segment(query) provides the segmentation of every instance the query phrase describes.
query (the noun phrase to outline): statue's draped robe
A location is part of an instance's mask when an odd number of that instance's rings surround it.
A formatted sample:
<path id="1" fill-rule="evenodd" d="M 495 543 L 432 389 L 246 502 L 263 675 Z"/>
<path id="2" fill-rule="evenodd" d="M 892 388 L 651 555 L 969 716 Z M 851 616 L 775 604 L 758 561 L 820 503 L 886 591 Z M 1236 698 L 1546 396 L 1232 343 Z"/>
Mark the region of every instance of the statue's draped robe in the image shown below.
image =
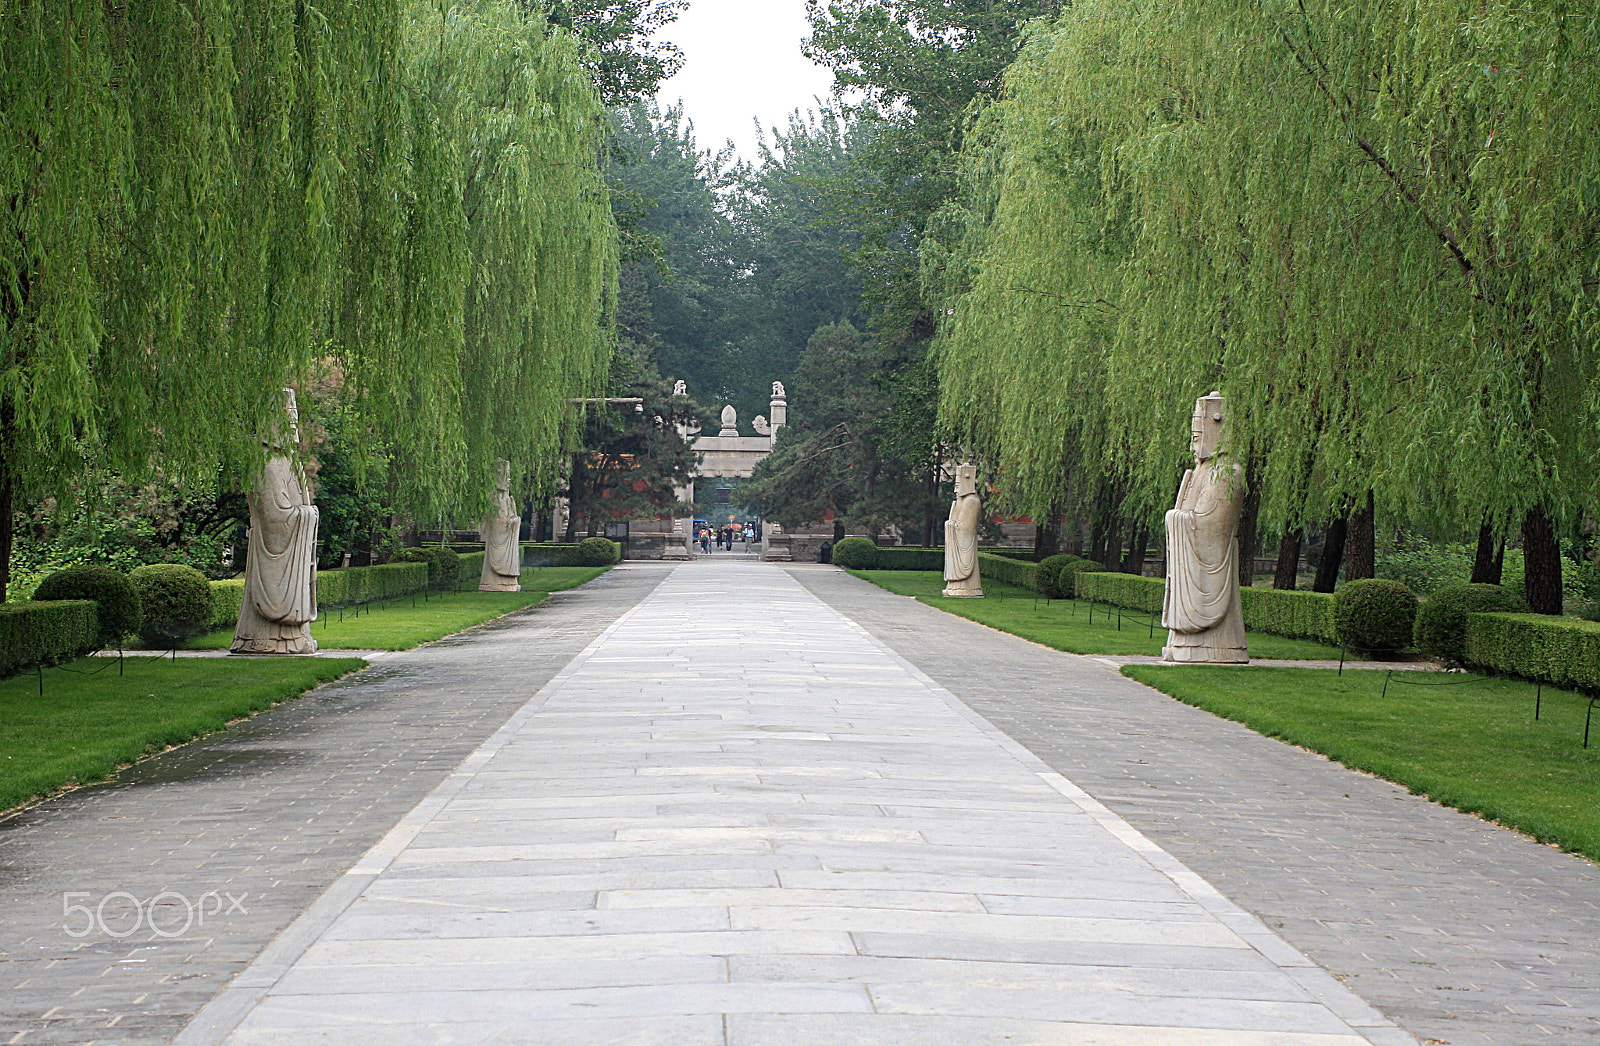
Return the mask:
<path id="1" fill-rule="evenodd" d="M 948 582 L 942 593 L 946 596 L 983 596 L 977 557 L 978 519 L 982 501 L 976 493 L 963 494 L 953 502 L 949 518 L 945 524 L 945 557 L 944 578 Z"/>
<path id="2" fill-rule="evenodd" d="M 520 591 L 520 569 L 521 551 L 518 540 L 521 521 L 514 501 L 508 493 L 501 491 L 495 500 L 494 510 L 483 525 L 482 532 L 485 543 L 485 556 L 480 579 L 480 591 Z"/>
<path id="3" fill-rule="evenodd" d="M 309 654 L 318 649 L 310 633 L 310 623 L 316 619 L 315 556 L 319 515 L 300 470 L 285 456 L 276 454 L 268 460 L 257 488 L 249 494 L 250 523 L 244 596 L 231 652 L 267 654 Z"/>
<path id="4" fill-rule="evenodd" d="M 1178 662 L 1238 663 L 1248 661 L 1239 589 L 1237 533 L 1243 498 L 1242 476 L 1238 467 L 1222 468 L 1207 460 L 1185 475 L 1175 507 L 1166 514 L 1168 576 L 1161 624 L 1169 630 L 1169 641 L 1163 652 L 1164 660 Z"/>

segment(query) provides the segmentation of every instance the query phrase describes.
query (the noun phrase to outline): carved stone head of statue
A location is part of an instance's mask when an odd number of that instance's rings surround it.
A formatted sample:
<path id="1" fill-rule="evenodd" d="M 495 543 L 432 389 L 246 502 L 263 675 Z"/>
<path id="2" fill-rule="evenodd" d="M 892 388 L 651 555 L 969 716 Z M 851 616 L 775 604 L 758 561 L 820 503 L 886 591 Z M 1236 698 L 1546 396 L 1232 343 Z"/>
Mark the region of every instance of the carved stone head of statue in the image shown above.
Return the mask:
<path id="1" fill-rule="evenodd" d="M 1214 458 L 1221 446 L 1226 416 L 1225 399 L 1220 393 L 1214 391 L 1209 395 L 1196 399 L 1191 428 L 1191 448 L 1198 463 Z"/>
<path id="2" fill-rule="evenodd" d="M 685 380 L 679 379 L 675 383 L 671 394 L 676 397 L 681 396 L 686 397 L 688 394 Z"/>
<path id="3" fill-rule="evenodd" d="M 772 391 L 772 399 L 786 399 L 786 394 L 785 387 L 781 381 L 774 381 Z"/>
<path id="4" fill-rule="evenodd" d="M 508 493 L 511 485 L 510 464 L 507 459 L 496 459 L 495 463 L 496 481 L 496 488 L 503 493 Z"/>
<path id="5" fill-rule="evenodd" d="M 971 463 L 957 466 L 955 475 L 954 488 L 957 497 L 977 493 L 977 467 Z"/>

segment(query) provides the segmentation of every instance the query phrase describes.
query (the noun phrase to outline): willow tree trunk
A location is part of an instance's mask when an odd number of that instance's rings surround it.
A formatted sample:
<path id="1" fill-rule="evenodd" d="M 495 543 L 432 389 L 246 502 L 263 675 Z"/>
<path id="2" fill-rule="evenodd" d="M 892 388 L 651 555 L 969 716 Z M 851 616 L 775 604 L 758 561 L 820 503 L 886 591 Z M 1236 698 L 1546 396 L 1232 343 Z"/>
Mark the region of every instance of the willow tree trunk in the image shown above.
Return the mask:
<path id="1" fill-rule="evenodd" d="M 1485 522 L 1480 526 L 1474 563 L 1469 581 L 1475 583 L 1499 585 L 1502 581 L 1503 571 L 1504 543 L 1497 539 L 1492 524 Z"/>
<path id="2" fill-rule="evenodd" d="M 1141 528 L 1133 533 L 1131 542 L 1123 559 L 1121 565 L 1122 572 L 1137 575 L 1142 575 L 1147 556 L 1150 534 L 1148 529 Z"/>
<path id="3" fill-rule="evenodd" d="M 1260 500 L 1259 483 L 1255 478 L 1256 464 L 1252 460 L 1245 471 L 1246 483 L 1237 533 L 1239 582 L 1242 587 L 1250 587 L 1254 577 L 1254 562 L 1259 546 L 1258 524 Z"/>
<path id="4" fill-rule="evenodd" d="M 1562 586 L 1562 564 L 1560 550 L 1553 523 L 1543 510 L 1538 508 L 1527 511 L 1522 524 L 1523 551 L 1525 568 L 1524 595 L 1533 613 L 1560 615 L 1563 609 Z"/>
<path id="5" fill-rule="evenodd" d="M 1346 580 L 1368 579 L 1376 577 L 1375 550 L 1375 516 L 1373 495 L 1370 490 L 1366 496 L 1364 505 L 1350 516 L 1348 526 L 1345 571 Z"/>
<path id="6" fill-rule="evenodd" d="M 1104 545 L 1099 561 L 1107 572 L 1119 572 L 1122 549 L 1122 521 L 1119 517 L 1111 516 L 1106 523 Z"/>
<path id="7" fill-rule="evenodd" d="M 1341 563 L 1344 557 L 1347 526 L 1345 519 L 1339 518 L 1330 522 L 1324 535 L 1323 545 L 1313 586 L 1315 592 L 1332 593 L 1335 589 Z"/>
<path id="8" fill-rule="evenodd" d="M 1303 538 L 1303 532 L 1300 528 L 1285 532 L 1279 544 L 1273 586 L 1277 590 L 1292 591 L 1296 589 L 1298 577 L 1298 566 Z"/>
<path id="9" fill-rule="evenodd" d="M 1034 558 L 1036 562 L 1058 553 L 1060 542 L 1060 508 L 1053 507 L 1047 519 L 1035 522 L 1035 541 Z"/>

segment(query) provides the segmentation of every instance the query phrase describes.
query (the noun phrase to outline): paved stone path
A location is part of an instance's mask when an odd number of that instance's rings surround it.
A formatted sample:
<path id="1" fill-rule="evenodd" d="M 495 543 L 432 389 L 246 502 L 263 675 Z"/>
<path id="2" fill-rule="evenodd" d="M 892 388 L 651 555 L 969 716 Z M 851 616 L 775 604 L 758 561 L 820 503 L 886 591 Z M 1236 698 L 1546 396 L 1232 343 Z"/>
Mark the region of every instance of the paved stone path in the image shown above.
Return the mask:
<path id="1" fill-rule="evenodd" d="M 199 1016 L 179 1043 L 275 1044 L 461 1042 L 660 1046 L 1020 1043 L 1195 1046 L 1351 1046 L 1415 1041 L 1110 812 L 775 567 L 724 561 L 682 567 L 571 663 L 409 814 Z"/>
<path id="2" fill-rule="evenodd" d="M 87 788 L 0 820 L 0 1043 L 165 1045 L 290 923 L 584 647 L 664 578 L 667 570 L 632 567 L 610 572 L 579 590 L 554 594 L 538 607 L 409 652 L 386 654 L 373 668 L 249 719 L 205 740 L 140 763 L 107 785 Z M 144 928 L 120 937 L 134 918 L 130 900 L 146 902 L 163 894 L 159 916 L 163 937 Z M 68 904 L 102 910 L 104 926 L 75 937 L 87 921 Z M 185 918 L 203 908 L 203 920 L 177 934 Z"/>
<path id="3" fill-rule="evenodd" d="M 1099 659 L 1058 653 L 947 614 L 827 568 L 794 566 L 789 571 L 812 591 L 960 696 L 963 701 L 1132 824 L 1424 1042 L 1457 1046 L 1563 1046 L 1600 1042 L 1600 866 L 1548 847 L 1175 701 L 1118 675 Z"/>

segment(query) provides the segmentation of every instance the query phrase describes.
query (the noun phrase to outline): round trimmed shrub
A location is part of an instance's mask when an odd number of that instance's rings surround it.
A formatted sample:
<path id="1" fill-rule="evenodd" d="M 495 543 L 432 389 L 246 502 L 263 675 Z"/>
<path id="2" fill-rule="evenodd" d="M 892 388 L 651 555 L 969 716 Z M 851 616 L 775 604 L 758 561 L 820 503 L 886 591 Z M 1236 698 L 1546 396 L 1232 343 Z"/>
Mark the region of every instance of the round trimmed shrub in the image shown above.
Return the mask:
<path id="1" fill-rule="evenodd" d="M 1510 590 L 1498 585 L 1465 583 L 1441 588 L 1423 602 L 1416 616 L 1413 635 L 1415 644 L 1424 656 L 1459 663 L 1465 660 L 1467 614 L 1485 612 L 1528 613 L 1529 609 L 1524 599 Z"/>
<path id="2" fill-rule="evenodd" d="M 1039 563 L 1036 575 L 1038 591 L 1050 599 L 1071 598 L 1071 589 L 1063 591 L 1060 586 L 1062 569 L 1070 564 L 1084 562 L 1081 557 L 1069 554 L 1056 554 L 1046 558 Z"/>
<path id="3" fill-rule="evenodd" d="M 425 545 L 425 546 L 405 548 L 396 553 L 393 561 L 425 563 L 428 568 L 428 578 L 430 585 L 438 586 L 453 583 L 457 578 L 459 571 L 459 555 L 453 550 L 443 545 Z"/>
<path id="4" fill-rule="evenodd" d="M 878 550 L 876 544 L 869 538 L 856 536 L 845 538 L 835 543 L 832 552 L 832 562 L 842 568 L 863 570 L 876 568 L 878 561 Z"/>
<path id="5" fill-rule="evenodd" d="M 141 617 L 139 595 L 127 576 L 111 567 L 93 564 L 82 564 L 65 568 L 46 577 L 38 586 L 32 598 L 36 600 L 90 600 L 96 603 L 99 633 L 98 641 L 101 648 L 117 645 L 123 636 L 139 631 Z"/>
<path id="6" fill-rule="evenodd" d="M 613 564 L 621 557 L 616 543 L 606 538 L 596 536 L 585 539 L 578 543 L 574 556 L 575 565 L 591 567 L 607 566 Z"/>
<path id="7" fill-rule="evenodd" d="M 1362 579 L 1347 583 L 1336 592 L 1334 602 L 1336 632 L 1342 644 L 1350 650 L 1374 653 L 1390 653 L 1402 649 L 1411 642 L 1418 605 L 1417 597 L 1400 582 L 1382 579 Z"/>
<path id="8" fill-rule="evenodd" d="M 1075 557 L 1075 561 L 1062 564 L 1057 571 L 1056 586 L 1061 595 L 1057 598 L 1074 599 L 1077 595 L 1077 579 L 1080 574 L 1086 572 L 1103 572 L 1104 568 L 1099 562 Z"/>
<path id="9" fill-rule="evenodd" d="M 214 614 L 214 604 L 209 583 L 201 572 L 189 566 L 177 564 L 153 564 L 139 567 L 130 572 L 129 579 L 138 594 L 142 619 L 139 631 L 140 638 L 150 647 L 175 646 L 190 637 L 208 631 Z"/>

